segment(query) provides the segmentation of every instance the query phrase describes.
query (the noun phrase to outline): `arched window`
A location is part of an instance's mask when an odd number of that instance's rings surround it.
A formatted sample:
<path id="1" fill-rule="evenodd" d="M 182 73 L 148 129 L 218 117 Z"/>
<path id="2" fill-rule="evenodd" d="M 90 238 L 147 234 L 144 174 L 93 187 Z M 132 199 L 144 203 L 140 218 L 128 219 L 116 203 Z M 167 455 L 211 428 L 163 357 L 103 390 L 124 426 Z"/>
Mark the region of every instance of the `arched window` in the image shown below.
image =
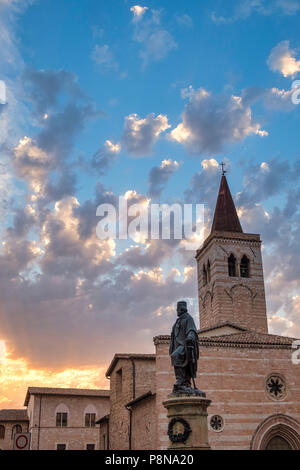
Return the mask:
<path id="1" fill-rule="evenodd" d="M 85 427 L 95 427 L 96 419 L 97 415 L 97 411 L 94 405 L 88 405 L 85 409 L 84 413 L 85 415 Z"/>
<path id="2" fill-rule="evenodd" d="M 68 417 L 69 411 L 67 406 L 63 404 L 59 404 L 61 405 L 58 405 L 55 411 L 56 417 L 56 426 L 59 427 L 66 427 L 68 424 Z"/>
<path id="3" fill-rule="evenodd" d="M 210 262 L 208 259 L 207 266 L 207 277 L 208 283 L 210 282 L 211 278 L 210 263 Z"/>
<path id="4" fill-rule="evenodd" d="M 12 430 L 11 439 L 13 439 L 15 434 L 22 433 L 22 429 L 21 425 L 17 424 L 13 426 Z"/>
<path id="5" fill-rule="evenodd" d="M 240 273 L 241 277 L 246 278 L 250 277 L 249 274 L 249 267 L 250 263 L 248 257 L 245 255 L 244 255 L 241 260 L 240 267 Z"/>
<path id="6" fill-rule="evenodd" d="M 230 277 L 236 277 L 236 259 L 234 255 L 232 254 L 231 254 L 228 259 L 228 273 Z"/>
<path id="7" fill-rule="evenodd" d="M 4 439 L 5 437 L 5 427 L 2 425 L 0 425 L 0 439 Z"/>
<path id="8" fill-rule="evenodd" d="M 205 265 L 203 265 L 203 285 L 204 287 L 207 283 L 207 273 Z"/>

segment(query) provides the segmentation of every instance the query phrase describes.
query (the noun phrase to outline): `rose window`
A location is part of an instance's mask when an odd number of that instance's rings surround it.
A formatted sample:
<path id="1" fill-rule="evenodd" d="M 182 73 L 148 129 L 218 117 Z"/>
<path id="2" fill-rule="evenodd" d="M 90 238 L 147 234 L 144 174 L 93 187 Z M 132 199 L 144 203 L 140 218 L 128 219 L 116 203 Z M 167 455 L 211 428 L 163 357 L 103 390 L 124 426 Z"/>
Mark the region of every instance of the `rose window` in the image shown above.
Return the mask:
<path id="1" fill-rule="evenodd" d="M 282 376 L 275 374 L 273 374 L 268 377 L 266 384 L 267 391 L 270 396 L 274 399 L 278 400 L 283 399 L 286 393 L 286 385 L 284 380 Z"/>
<path id="2" fill-rule="evenodd" d="M 210 426 L 214 431 L 219 432 L 223 430 L 224 426 L 224 422 L 223 418 L 219 415 L 215 415 L 210 418 Z"/>

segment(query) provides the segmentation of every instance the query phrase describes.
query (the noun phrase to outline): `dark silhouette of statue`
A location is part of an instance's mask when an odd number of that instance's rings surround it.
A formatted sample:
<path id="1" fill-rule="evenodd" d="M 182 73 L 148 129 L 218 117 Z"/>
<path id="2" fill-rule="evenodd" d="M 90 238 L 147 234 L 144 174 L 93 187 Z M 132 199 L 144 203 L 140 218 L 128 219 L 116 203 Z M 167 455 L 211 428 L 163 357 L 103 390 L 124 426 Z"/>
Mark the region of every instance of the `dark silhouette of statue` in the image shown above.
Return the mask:
<path id="1" fill-rule="evenodd" d="M 195 385 L 194 377 L 196 379 L 197 367 L 197 363 L 199 356 L 198 335 L 194 320 L 187 310 L 187 304 L 184 300 L 177 303 L 177 315 L 178 317 L 172 329 L 169 353 L 175 373 L 176 381 L 173 388 L 173 393 L 178 394 L 182 393 L 199 395 L 205 397 L 205 393 L 199 390 Z M 192 386 L 192 380 L 193 382 L 193 389 Z"/>

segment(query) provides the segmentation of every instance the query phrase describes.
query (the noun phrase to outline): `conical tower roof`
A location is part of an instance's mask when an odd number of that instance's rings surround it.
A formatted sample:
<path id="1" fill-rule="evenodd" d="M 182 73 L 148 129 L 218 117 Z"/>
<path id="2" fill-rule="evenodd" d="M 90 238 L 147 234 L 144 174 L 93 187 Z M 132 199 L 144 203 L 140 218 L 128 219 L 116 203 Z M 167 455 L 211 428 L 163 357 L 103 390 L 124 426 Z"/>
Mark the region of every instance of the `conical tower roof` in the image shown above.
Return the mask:
<path id="1" fill-rule="evenodd" d="M 216 231 L 237 232 L 243 233 L 243 232 L 237 213 L 225 175 L 222 175 L 216 206 L 214 216 L 212 227 L 212 232 Z"/>

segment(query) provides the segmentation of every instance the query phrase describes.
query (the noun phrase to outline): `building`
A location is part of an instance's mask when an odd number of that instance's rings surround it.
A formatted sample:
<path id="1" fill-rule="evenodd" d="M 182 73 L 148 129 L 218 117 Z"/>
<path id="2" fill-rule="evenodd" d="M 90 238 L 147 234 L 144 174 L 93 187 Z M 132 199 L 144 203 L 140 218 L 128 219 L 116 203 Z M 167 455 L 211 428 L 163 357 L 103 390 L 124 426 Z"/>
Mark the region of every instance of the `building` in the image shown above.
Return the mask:
<path id="1" fill-rule="evenodd" d="M 300 366 L 292 363 L 293 338 L 268 334 L 260 235 L 243 232 L 226 179 L 223 174 L 220 187 L 211 232 L 197 253 L 199 313 L 200 321 L 199 342 L 200 354 L 196 384 L 212 401 L 209 411 L 209 441 L 212 449 L 300 449 Z M 151 360 L 144 361 L 143 375 L 150 377 L 155 367 L 155 378 L 139 395 L 131 383 L 130 357 L 121 359 L 116 355 L 107 373 L 111 378 L 111 412 L 104 425 L 112 430 L 117 427 L 118 413 L 112 412 L 118 406 L 123 409 L 123 428 L 128 429 L 129 435 L 114 433 L 110 440 L 110 449 L 128 448 L 137 449 L 163 449 L 168 446 L 167 425 L 167 415 L 162 403 L 170 392 L 174 382 L 174 374 L 168 353 L 170 335 L 154 337 L 155 354 Z"/>
<path id="2" fill-rule="evenodd" d="M 28 432 L 29 422 L 27 412 L 26 410 L 14 409 L 9 409 L 5 410 L 0 410 L 0 450 L 13 450 L 14 436 L 17 433 Z"/>
<path id="3" fill-rule="evenodd" d="M 116 354 L 113 359 L 106 373 L 106 377 L 110 379 L 110 413 L 108 419 L 104 422 L 100 423 L 100 432 L 109 435 L 109 448 L 121 450 L 147 448 L 155 448 L 154 442 L 156 442 L 156 419 L 155 415 L 156 411 L 155 389 L 156 379 L 156 358 L 154 354 Z M 102 439 L 101 448 L 104 449 L 103 443 Z"/>
<path id="4" fill-rule="evenodd" d="M 200 353 L 196 383 L 212 402 L 208 410 L 209 440 L 212 449 L 300 449 L 300 366 L 292 362 L 294 338 L 268 334 L 267 318 L 260 236 L 243 232 L 226 179 L 223 174 L 220 187 L 211 232 L 196 254 L 198 278 L 199 317 L 200 321 L 199 340 Z M 28 421 L 23 410 L 19 416 L 17 410 L 5 410 L 0 413 L 0 448 L 11 446 L 12 426 L 17 424 L 27 426 L 32 436 L 31 449 L 79 449 L 94 448 L 118 450 L 125 449 L 164 449 L 168 447 L 167 414 L 162 404 L 173 387 L 174 375 L 169 356 L 170 335 L 154 337 L 155 354 L 115 354 L 105 376 L 110 379 L 110 391 L 96 390 L 29 388 L 25 399 Z M 7 419 L 11 411 L 11 420 Z"/>
<path id="5" fill-rule="evenodd" d="M 24 405 L 27 409 L 21 410 L 0 410 L 0 448 L 4 450 L 13 449 L 13 432 L 31 432 L 31 450 L 96 450 L 100 448 L 99 435 L 99 429 L 96 425 L 97 420 L 109 412 L 109 390 L 72 389 L 37 387 L 28 387 Z"/>

